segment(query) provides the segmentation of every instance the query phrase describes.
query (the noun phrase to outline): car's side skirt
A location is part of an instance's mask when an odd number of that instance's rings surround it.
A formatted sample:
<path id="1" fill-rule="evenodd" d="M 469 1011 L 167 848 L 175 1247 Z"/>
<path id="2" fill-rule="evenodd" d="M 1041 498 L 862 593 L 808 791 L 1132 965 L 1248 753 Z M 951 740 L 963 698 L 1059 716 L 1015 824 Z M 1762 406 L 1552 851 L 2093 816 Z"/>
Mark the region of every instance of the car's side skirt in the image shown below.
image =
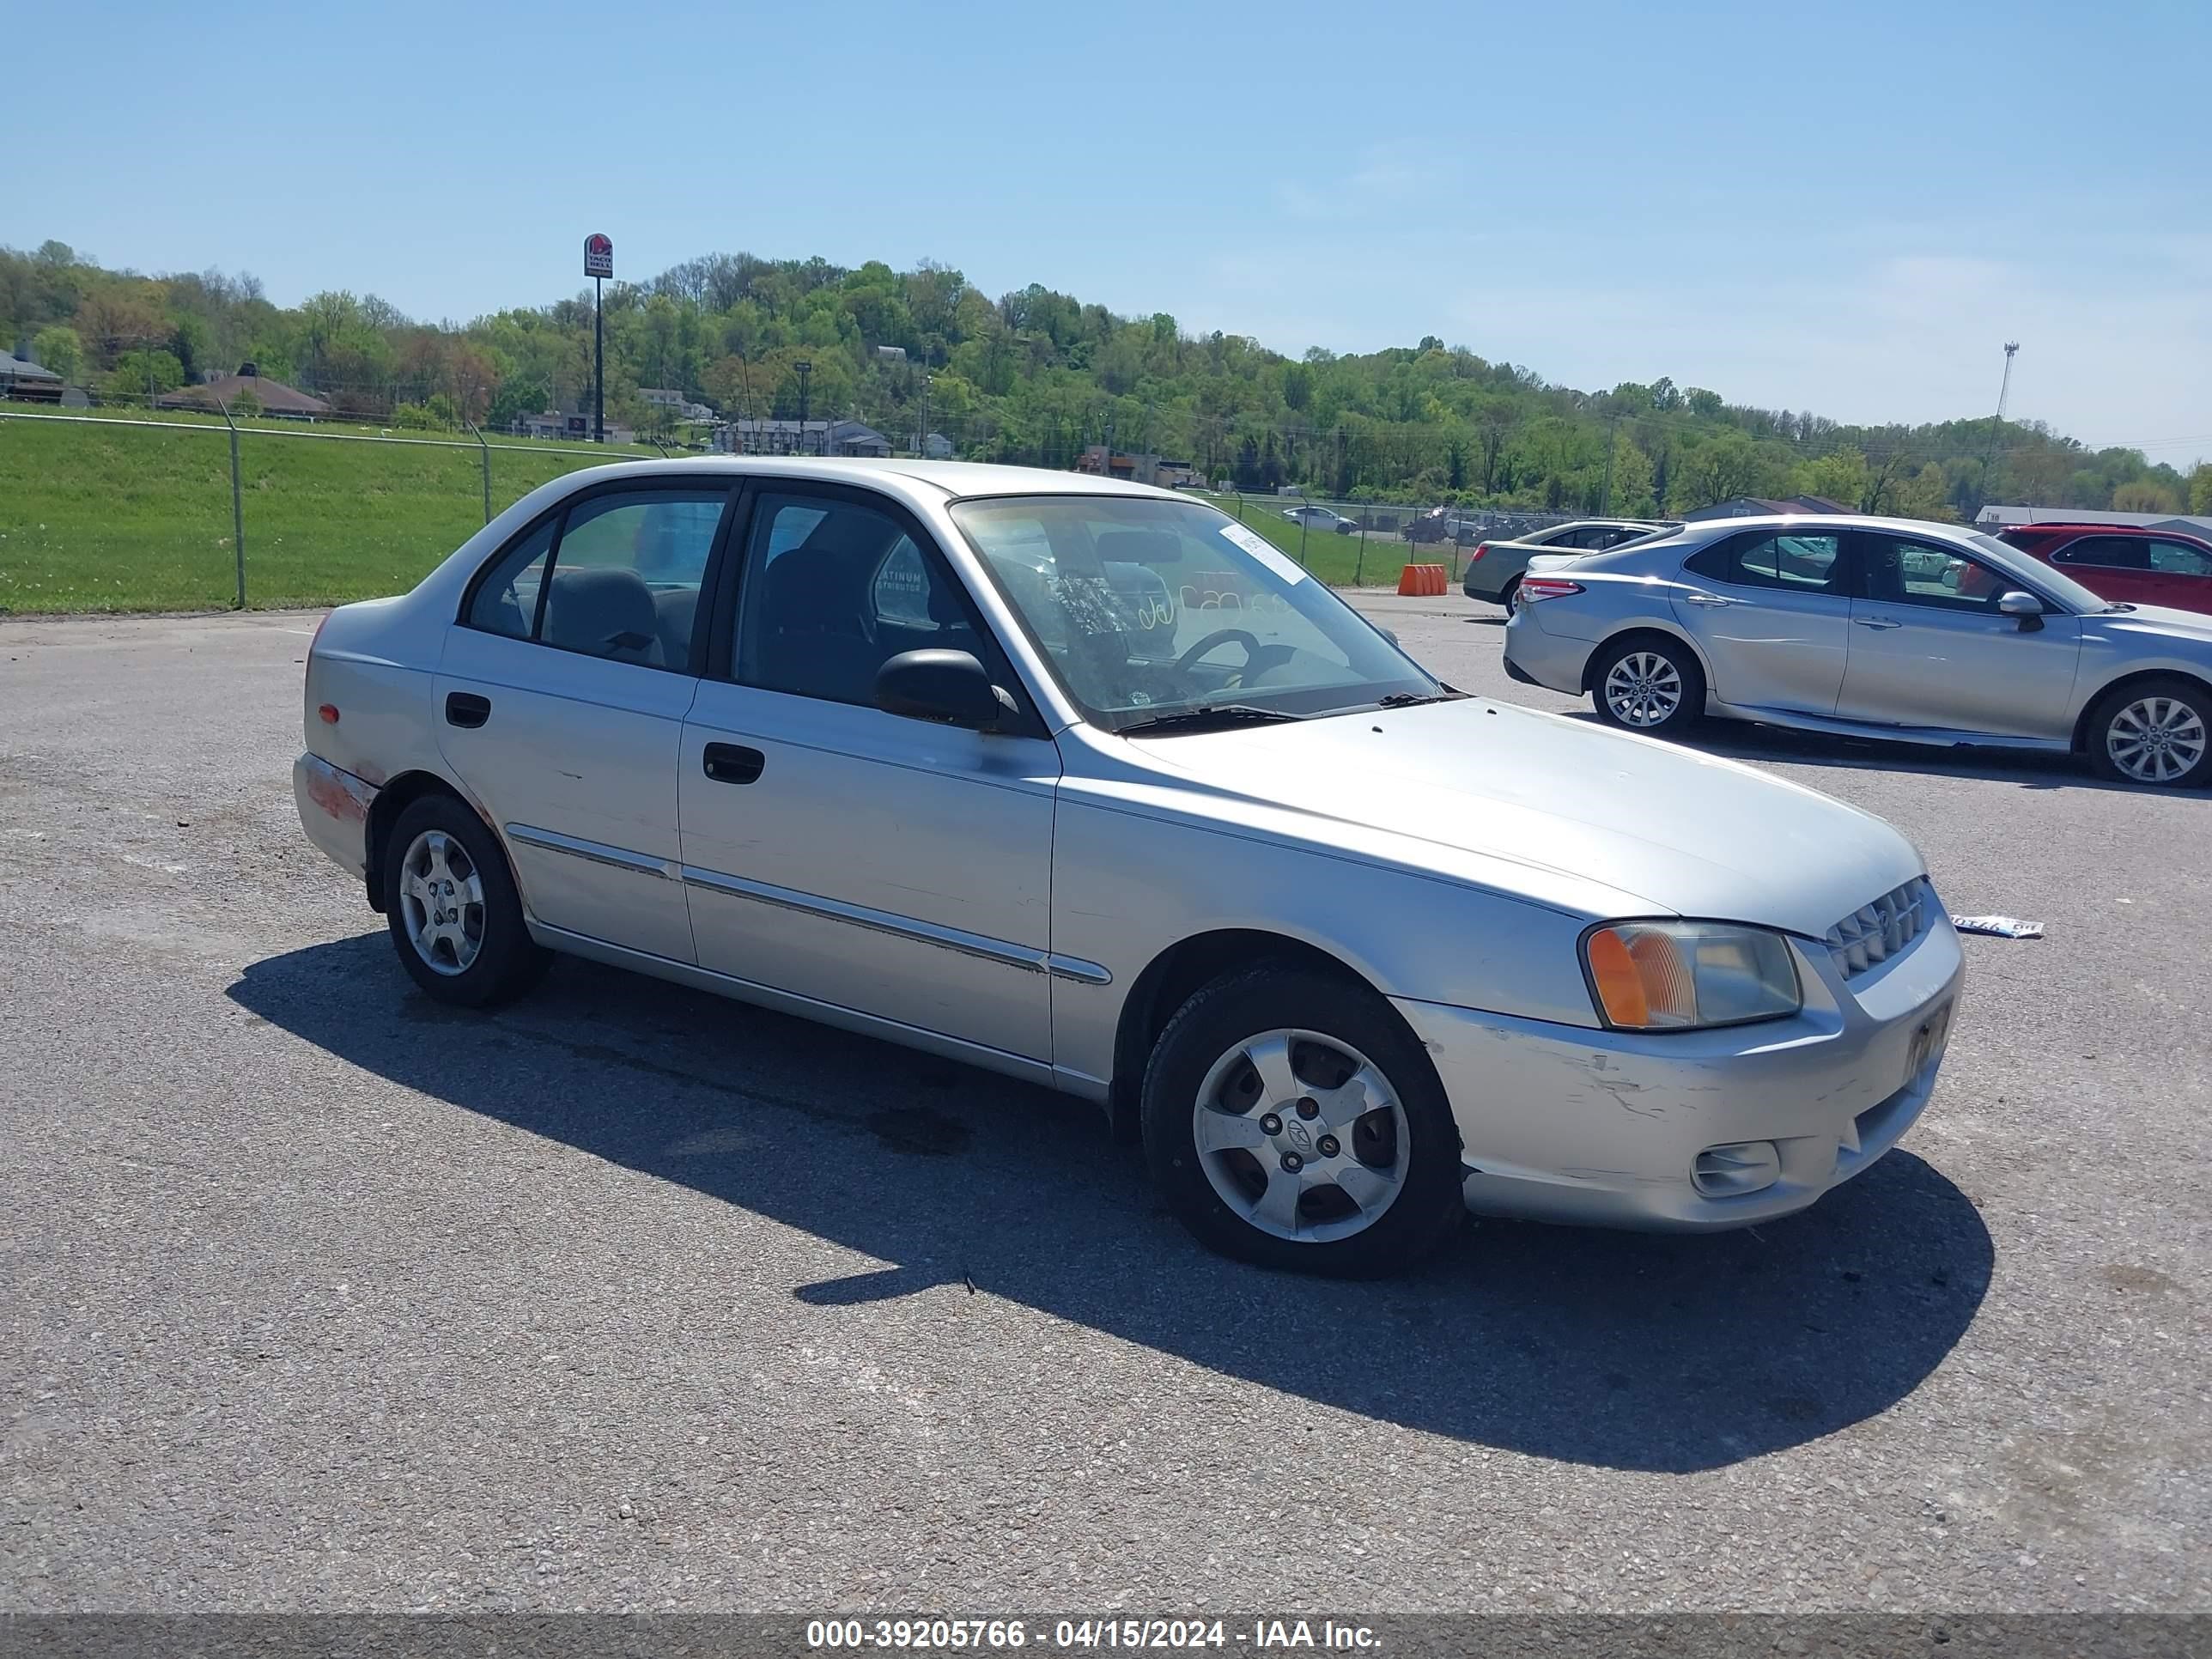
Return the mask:
<path id="1" fill-rule="evenodd" d="M 1097 1101 L 1106 1098 L 1106 1082 L 1066 1068 L 709 969 L 532 921 L 527 924 L 532 939 L 542 946 L 926 1052 Z"/>
<path id="2" fill-rule="evenodd" d="M 2069 753 L 2072 746 L 2069 738 L 2037 738 L 1987 733 L 1944 728 L 1899 726 L 1859 721 L 1757 706 L 1728 704 L 1709 698 L 1706 710 L 1711 715 L 1817 732 L 1932 746 L 1970 746 L 2057 753 Z"/>

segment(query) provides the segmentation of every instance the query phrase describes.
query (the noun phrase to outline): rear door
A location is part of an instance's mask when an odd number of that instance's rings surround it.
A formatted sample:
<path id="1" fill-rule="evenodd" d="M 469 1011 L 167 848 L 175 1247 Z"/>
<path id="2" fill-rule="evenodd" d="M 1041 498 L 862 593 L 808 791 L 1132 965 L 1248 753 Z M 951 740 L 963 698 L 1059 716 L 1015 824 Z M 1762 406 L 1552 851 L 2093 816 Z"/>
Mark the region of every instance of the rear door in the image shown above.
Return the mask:
<path id="1" fill-rule="evenodd" d="M 1672 607 L 1710 664 L 1714 697 L 1734 705 L 1822 715 L 1834 714 L 1845 669 L 1851 611 L 1850 568 L 1844 538 L 1835 531 L 1787 529 L 1743 532 L 1702 550 L 1686 562 Z"/>
<path id="2" fill-rule="evenodd" d="M 2072 616 L 2050 611 L 2033 628 L 1996 609 L 2002 593 L 2021 586 L 2013 577 L 1948 546 L 1900 534 L 1852 531 L 1863 594 L 1852 603 L 1849 658 L 1837 714 L 1870 723 L 2038 738 L 2061 738 L 2070 735 L 2073 686 L 2081 648 L 2081 623 Z"/>
<path id="3" fill-rule="evenodd" d="M 528 912 L 543 925 L 678 961 L 694 960 L 689 913 L 680 880 L 676 766 L 683 721 L 697 690 L 694 641 L 698 603 L 732 491 L 724 483 L 627 482 L 574 495 L 508 544 L 477 580 L 448 637 L 434 688 L 434 713 L 443 756 L 491 818 L 507 844 Z"/>

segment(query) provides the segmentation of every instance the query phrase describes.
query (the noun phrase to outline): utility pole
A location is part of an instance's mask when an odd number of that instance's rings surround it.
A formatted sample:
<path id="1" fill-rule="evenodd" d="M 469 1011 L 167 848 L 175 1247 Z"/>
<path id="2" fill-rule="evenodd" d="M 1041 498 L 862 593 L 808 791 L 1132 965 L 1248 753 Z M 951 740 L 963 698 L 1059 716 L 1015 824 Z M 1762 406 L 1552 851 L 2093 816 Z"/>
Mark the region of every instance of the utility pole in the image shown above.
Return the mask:
<path id="1" fill-rule="evenodd" d="M 917 447 L 922 458 L 927 458 L 929 431 L 928 403 L 933 377 L 926 370 L 922 377 L 921 434 L 917 440 Z"/>
<path id="2" fill-rule="evenodd" d="M 1619 418 L 1617 412 L 1608 417 L 1606 431 L 1607 445 L 1601 517 L 1611 517 L 1611 507 L 1615 447 L 1614 431 Z"/>
<path id="3" fill-rule="evenodd" d="M 812 367 L 810 360 L 799 360 L 793 366 L 799 382 L 799 408 L 798 429 L 793 453 L 804 453 L 809 398 L 809 385 Z"/>
<path id="4" fill-rule="evenodd" d="M 1990 493 L 1990 474 L 2008 398 L 2009 380 L 2014 356 L 2020 348 L 2017 341 L 2004 343 L 2004 366 L 1999 399 L 1985 455 L 1980 492 L 1982 505 L 1987 506 Z"/>

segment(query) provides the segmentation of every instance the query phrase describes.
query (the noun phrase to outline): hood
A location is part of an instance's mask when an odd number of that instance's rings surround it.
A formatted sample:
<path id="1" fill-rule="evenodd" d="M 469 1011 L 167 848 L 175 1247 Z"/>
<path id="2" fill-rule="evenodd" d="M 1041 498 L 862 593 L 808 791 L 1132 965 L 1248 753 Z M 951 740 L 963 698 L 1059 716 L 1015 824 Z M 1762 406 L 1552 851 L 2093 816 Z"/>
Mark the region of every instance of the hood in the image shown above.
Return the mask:
<path id="1" fill-rule="evenodd" d="M 1473 697 L 1455 702 L 1208 733 L 1133 740 L 1158 769 L 1180 775 L 1182 782 L 1310 817 L 1316 839 L 1331 840 L 1331 823 L 1395 837 L 1394 857 L 1423 862 L 1422 843 L 1442 873 L 1454 873 L 1462 854 L 1535 866 L 1639 898 L 1644 913 L 1750 922 L 1818 938 L 1855 909 L 1925 872 L 1917 849 L 1887 823 L 1825 795 L 1741 764 L 1577 720 Z"/>
<path id="2" fill-rule="evenodd" d="M 2212 615 L 2160 606 L 2138 605 L 2128 611 L 2090 614 L 2081 618 L 2085 632 L 2094 629 L 2098 634 L 2114 640 L 2162 643 L 2190 655 L 2200 655 L 2212 662 Z"/>

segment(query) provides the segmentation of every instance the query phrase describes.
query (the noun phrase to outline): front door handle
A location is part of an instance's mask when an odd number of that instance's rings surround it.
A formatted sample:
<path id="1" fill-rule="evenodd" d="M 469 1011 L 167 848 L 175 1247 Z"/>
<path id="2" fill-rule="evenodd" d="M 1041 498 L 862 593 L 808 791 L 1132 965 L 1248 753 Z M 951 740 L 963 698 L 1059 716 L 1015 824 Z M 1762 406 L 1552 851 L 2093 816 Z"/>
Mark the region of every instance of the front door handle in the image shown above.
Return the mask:
<path id="1" fill-rule="evenodd" d="M 474 694 L 454 692 L 448 695 L 444 707 L 447 721 L 455 726 L 472 729 L 485 726 L 492 709 L 489 698 Z"/>
<path id="2" fill-rule="evenodd" d="M 708 778 L 725 783 L 747 785 L 757 781 L 764 769 L 765 757 L 762 751 L 750 747 L 712 742 L 704 746 L 703 769 Z"/>
<path id="3" fill-rule="evenodd" d="M 1728 606 L 1740 602 L 1731 598 L 1706 592 L 1691 592 L 1684 596 L 1686 602 L 1701 606 L 1716 608 Z"/>
<path id="4" fill-rule="evenodd" d="M 1877 630 L 1894 629 L 1903 625 L 1895 620 L 1877 617 L 1856 617 L 1852 619 L 1856 625 Z"/>

